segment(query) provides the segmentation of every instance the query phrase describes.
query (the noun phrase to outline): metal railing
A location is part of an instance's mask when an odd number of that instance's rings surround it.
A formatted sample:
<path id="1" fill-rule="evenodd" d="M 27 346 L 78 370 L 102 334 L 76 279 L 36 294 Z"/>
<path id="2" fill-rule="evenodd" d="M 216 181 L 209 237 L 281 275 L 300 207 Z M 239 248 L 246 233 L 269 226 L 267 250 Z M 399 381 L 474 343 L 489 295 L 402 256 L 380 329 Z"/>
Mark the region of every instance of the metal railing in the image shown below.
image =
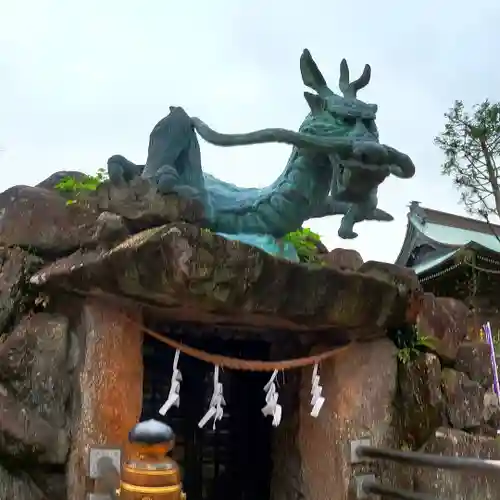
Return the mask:
<path id="1" fill-rule="evenodd" d="M 412 451 L 403 451 L 371 446 L 369 440 L 365 439 L 351 442 L 351 463 L 355 464 L 373 460 L 384 460 L 412 466 L 440 469 L 469 471 L 488 475 L 495 474 L 500 477 L 500 461 L 467 457 L 446 456 Z M 387 486 L 378 482 L 371 473 L 355 477 L 356 483 L 357 495 L 359 499 L 366 498 L 369 494 L 382 495 L 388 498 L 404 500 L 444 500 L 427 494 L 404 490 Z"/>
<path id="2" fill-rule="evenodd" d="M 367 494 L 383 495 L 387 498 L 391 498 L 403 500 L 439 500 L 435 497 L 427 494 L 408 491 L 403 490 L 382 485 L 373 480 L 366 480 L 363 484 L 363 492 Z"/>
<path id="3" fill-rule="evenodd" d="M 489 476 L 494 475 L 500 478 L 500 460 L 492 460 L 467 457 L 446 456 L 412 451 L 405 451 L 371 446 L 369 438 L 351 442 L 351 455 L 350 460 L 352 465 L 375 461 L 388 461 L 410 466 L 459 471 L 467 471 Z M 405 490 L 385 485 L 376 480 L 375 475 L 371 473 L 354 476 L 357 498 L 361 499 L 368 498 L 369 495 L 377 495 L 398 500 L 446 500 L 424 493 Z M 111 449 L 100 449 L 101 454 L 95 456 L 95 473 L 93 477 L 99 480 L 102 493 L 98 495 L 91 493 L 89 499 L 97 500 L 105 499 L 117 499 L 116 489 L 119 483 L 119 471 L 114 463 L 111 454 L 117 450 Z"/>

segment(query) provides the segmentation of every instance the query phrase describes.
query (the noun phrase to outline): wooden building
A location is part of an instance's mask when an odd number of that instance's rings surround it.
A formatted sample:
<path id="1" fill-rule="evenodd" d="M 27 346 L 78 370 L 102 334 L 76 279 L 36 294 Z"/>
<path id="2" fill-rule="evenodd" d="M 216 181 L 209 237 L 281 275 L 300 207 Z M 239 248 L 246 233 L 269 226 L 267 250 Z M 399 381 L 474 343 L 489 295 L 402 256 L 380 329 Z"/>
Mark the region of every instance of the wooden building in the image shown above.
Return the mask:
<path id="1" fill-rule="evenodd" d="M 500 284 L 500 226 L 466 217 L 443 212 L 421 206 L 419 202 L 413 201 L 410 205 L 406 234 L 396 264 L 414 269 L 425 290 L 438 296 L 458 298 L 466 302 L 470 309 L 471 315 L 470 332 L 477 331 L 485 321 L 491 321 L 495 328 L 500 328 L 500 302 L 497 298 Z"/>

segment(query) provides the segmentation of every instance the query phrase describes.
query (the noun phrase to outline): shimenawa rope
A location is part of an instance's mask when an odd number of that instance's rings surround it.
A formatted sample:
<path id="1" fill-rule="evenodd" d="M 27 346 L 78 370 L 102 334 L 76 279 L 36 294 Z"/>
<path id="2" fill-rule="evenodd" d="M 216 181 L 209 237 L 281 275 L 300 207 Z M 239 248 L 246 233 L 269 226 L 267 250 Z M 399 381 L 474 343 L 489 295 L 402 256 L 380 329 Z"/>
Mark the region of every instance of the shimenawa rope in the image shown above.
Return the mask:
<path id="1" fill-rule="evenodd" d="M 184 354 L 217 366 L 234 370 L 270 372 L 277 370 L 281 371 L 286 370 L 300 368 L 317 364 L 347 350 L 353 343 L 352 341 L 345 345 L 315 355 L 287 360 L 274 361 L 248 360 L 209 353 L 174 340 L 160 333 L 154 331 L 126 316 L 127 321 L 138 329 L 174 349 L 177 349 Z M 74 288 L 71 288 L 70 292 L 74 294 L 91 298 L 95 298 L 95 294 Z"/>
<path id="2" fill-rule="evenodd" d="M 275 361 L 249 360 L 218 355 L 206 352 L 192 347 L 164 336 L 164 335 L 149 329 L 131 320 L 128 320 L 135 326 L 159 341 L 164 343 L 174 349 L 177 349 L 184 354 L 214 365 L 234 370 L 257 371 L 263 371 L 286 370 L 304 367 L 317 364 L 346 350 L 351 347 L 352 343 L 321 353 L 317 355 L 287 360 Z"/>

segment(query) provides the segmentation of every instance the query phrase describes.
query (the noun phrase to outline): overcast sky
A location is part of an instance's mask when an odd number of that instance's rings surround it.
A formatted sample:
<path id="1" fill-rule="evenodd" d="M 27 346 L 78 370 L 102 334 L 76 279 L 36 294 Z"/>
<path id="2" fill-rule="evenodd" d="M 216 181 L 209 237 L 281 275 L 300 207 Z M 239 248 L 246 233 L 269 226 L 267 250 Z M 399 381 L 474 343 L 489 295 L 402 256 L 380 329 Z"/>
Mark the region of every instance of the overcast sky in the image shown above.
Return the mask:
<path id="1" fill-rule="evenodd" d="M 169 105 L 180 105 L 221 132 L 241 132 L 264 127 L 298 128 L 307 111 L 299 68 L 301 50 L 308 47 L 332 88 L 336 89 L 340 59 L 347 57 L 353 78 L 358 76 L 366 62 L 372 65 L 372 82 L 358 97 L 379 105 L 378 124 L 382 141 L 412 156 L 418 171 L 413 180 L 388 179 L 379 191 L 379 206 L 396 217 L 392 223 L 366 222 L 357 226 L 358 239 L 344 242 L 337 237 L 340 216 L 308 222 L 329 247 L 355 248 L 367 259 L 394 261 L 405 235 L 407 206 L 412 199 L 435 209 L 463 213 L 449 179 L 440 176 L 441 154 L 433 144 L 433 137 L 443 128 L 443 113 L 459 98 L 470 104 L 500 97 L 499 36 L 500 4 L 499 0 L 425 0 L 410 2 L 391 0 L 344 2 L 336 0 L 297 1 L 291 0 L 182 0 L 85 0 L 0 0 L 0 141 L 1 191 L 15 184 L 35 184 L 57 170 L 79 170 L 91 173 L 106 165 L 107 157 L 119 153 L 138 163 L 145 161 L 149 133 L 157 121 L 167 114 Z M 202 143 L 202 160 L 205 171 L 241 186 L 263 186 L 272 182 L 285 166 L 290 151 L 287 146 L 257 146 L 223 149 Z"/>

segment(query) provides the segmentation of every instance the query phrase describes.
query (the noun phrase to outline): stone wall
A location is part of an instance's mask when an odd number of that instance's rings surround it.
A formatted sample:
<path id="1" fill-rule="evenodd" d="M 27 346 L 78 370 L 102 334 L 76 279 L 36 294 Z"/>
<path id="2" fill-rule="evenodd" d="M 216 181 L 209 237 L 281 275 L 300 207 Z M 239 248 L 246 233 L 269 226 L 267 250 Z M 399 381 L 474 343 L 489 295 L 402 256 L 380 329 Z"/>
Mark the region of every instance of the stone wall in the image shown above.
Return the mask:
<path id="1" fill-rule="evenodd" d="M 55 500 L 65 499 L 65 466 L 70 440 L 67 410 L 71 389 L 70 377 L 72 368 L 69 358 L 71 347 L 70 325 L 66 317 L 50 310 L 44 302 L 45 297 L 31 294 L 27 281 L 31 273 L 41 265 L 41 260 L 19 248 L 5 248 L 0 250 L 2 254 L 0 282 L 0 328 L 3 333 L 0 340 L 0 498 L 18 498 L 24 500 L 43 500 L 49 497 Z"/>
<path id="2" fill-rule="evenodd" d="M 80 500 L 93 486 L 87 477 L 88 448 L 95 445 L 125 446 L 127 433 L 139 417 L 142 395 L 140 307 L 151 307 L 178 321 L 235 324 L 262 332 L 279 326 L 304 349 L 319 338 L 327 349 L 352 340 L 354 345 L 320 367 L 326 403 L 317 420 L 309 415 L 310 371 L 292 373 L 282 395 L 286 409 L 281 427 L 275 432 L 273 499 L 347 499 L 353 473 L 368 470 L 364 465 L 353 470 L 348 460 L 349 440 L 371 434 L 374 444 L 494 457 L 499 454 L 493 433 L 500 423 L 499 408 L 492 393 L 487 346 L 466 339 L 467 308 L 457 300 L 422 296 L 416 276 L 406 269 L 379 262 L 363 263 L 359 254 L 338 249 L 324 256 L 324 265 L 300 265 L 275 258 L 249 246 L 225 239 L 201 227 L 203 218 L 196 204 L 174 197 L 161 197 L 145 182 L 119 189 L 104 185 L 89 197 L 67 205 L 65 197 L 52 189 L 57 176 L 36 187 L 18 186 L 0 194 L 0 459 L 0 499 L 33 500 Z M 375 471 L 384 482 L 459 499 L 500 498 L 491 481 L 470 481 L 468 476 L 377 465 Z M 424 342 L 413 347 L 416 321 L 420 334 L 433 340 L 432 349 Z M 278 358 L 291 357 L 281 345 Z"/>
<path id="3" fill-rule="evenodd" d="M 319 332 L 333 330 L 343 343 L 354 337 L 384 338 L 387 326 L 405 317 L 409 297 L 394 284 L 373 276 L 373 269 L 351 274 L 327 265 L 308 266 L 290 263 L 243 244 L 223 238 L 203 228 L 202 206 L 174 195 L 161 197 L 148 182 L 140 179 L 118 188 L 104 182 L 96 191 L 78 194 L 61 192 L 54 187 L 67 174 L 81 180 L 83 173 L 55 173 L 37 187 L 15 186 L 0 194 L 0 427 L 0 498 L 15 498 L 19 500 L 79 500 L 94 487 L 88 476 L 88 451 L 93 445 L 126 446 L 127 433 L 139 417 L 142 398 L 141 333 L 136 325 L 141 319 L 138 307 L 148 306 L 177 321 L 187 320 L 210 323 L 234 323 L 262 331 L 277 327 L 290 331 L 290 336 L 315 336 Z M 293 391 L 288 394 L 287 413 L 275 441 L 275 449 L 287 449 L 276 469 L 275 498 L 291 498 L 299 492 L 300 455 L 297 450 L 298 406 L 298 377 Z"/>
<path id="4" fill-rule="evenodd" d="M 452 456 L 466 456 L 500 460 L 500 441 L 496 438 L 500 423 L 500 406 L 492 388 L 492 374 L 488 344 L 467 340 L 467 306 L 453 299 L 438 298 L 426 293 L 418 320 L 420 335 L 428 339 L 414 348 L 398 349 L 390 342 L 380 340 L 355 346 L 345 353 L 321 365 L 321 380 L 326 401 L 318 419 L 309 417 L 310 376 L 303 374 L 302 387 L 299 440 L 301 454 L 303 496 L 312 500 L 345 500 L 354 498 L 353 476 L 367 472 L 375 473 L 382 483 L 417 492 L 430 494 L 438 498 L 458 500 L 500 500 L 500 478 L 459 472 L 403 467 L 387 462 L 375 462 L 368 465 L 350 465 L 349 440 L 370 437 L 373 445 L 406 450 L 417 450 Z"/>
<path id="5" fill-rule="evenodd" d="M 129 234 L 120 219 L 88 207 L 67 205 L 63 196 L 49 189 L 20 186 L 0 193 L 0 499 L 33 500 L 82 500 L 93 485 L 88 478 L 88 453 L 90 446 L 102 444 L 121 446 L 126 443 L 127 433 L 139 418 L 142 399 L 142 334 L 131 326 L 127 318 L 138 319 L 137 311 L 129 307 L 125 309 L 58 290 L 38 290 L 31 279 L 36 273 L 59 258 L 85 248 L 103 249 Z"/>
<path id="6" fill-rule="evenodd" d="M 497 431 L 500 427 L 500 408 L 497 397 L 492 390 L 492 374 L 489 347 L 486 343 L 465 341 L 458 345 L 452 362 L 445 360 L 436 353 L 421 354 L 415 359 L 399 365 L 400 394 L 397 401 L 401 412 L 401 430 L 405 441 L 411 448 L 452 456 L 466 456 L 500 460 L 500 442 L 497 438 Z M 451 498 L 459 500 L 500 499 L 499 477 L 479 475 L 468 472 L 438 471 L 433 469 L 415 469 L 413 477 L 415 491 L 432 494 L 439 498 Z"/>
<path id="7" fill-rule="evenodd" d="M 70 297 L 60 294 L 52 300 L 47 295 L 34 293 L 27 279 L 40 263 L 33 255 L 18 248 L 4 249 L 0 275 L 0 320 L 3 333 L 0 339 L 0 499 L 49 500 L 83 499 L 90 488 L 87 459 L 90 446 L 103 444 L 120 447 L 126 442 L 127 433 L 139 419 L 142 399 L 142 334 L 133 328 L 127 318 L 134 315 L 132 310 L 124 311 L 109 304 Z"/>

